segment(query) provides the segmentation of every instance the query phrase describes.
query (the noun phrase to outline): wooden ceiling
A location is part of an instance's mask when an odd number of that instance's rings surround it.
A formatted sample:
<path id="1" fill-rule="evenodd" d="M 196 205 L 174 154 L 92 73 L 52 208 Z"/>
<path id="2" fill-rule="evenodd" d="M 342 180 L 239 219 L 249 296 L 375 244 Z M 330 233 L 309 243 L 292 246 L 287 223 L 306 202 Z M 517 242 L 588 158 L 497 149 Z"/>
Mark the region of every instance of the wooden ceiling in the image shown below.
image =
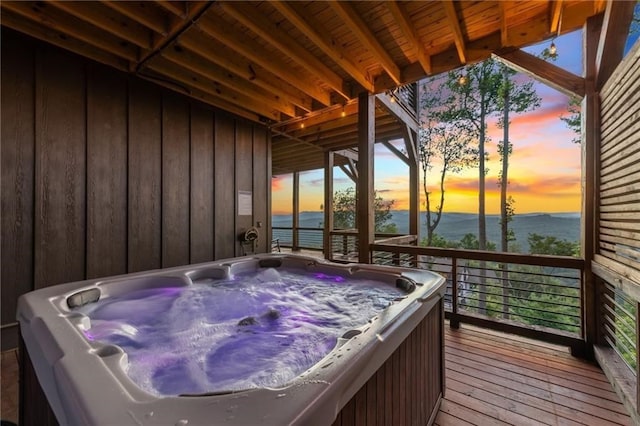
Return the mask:
<path id="1" fill-rule="evenodd" d="M 264 123 L 273 129 L 273 161 L 274 174 L 322 167 L 322 152 L 326 149 L 344 149 L 355 145 L 356 97 L 361 92 L 381 93 L 401 85 L 485 59 L 503 47 L 523 47 L 581 27 L 589 16 L 603 12 L 606 1 L 526 1 L 266 1 L 262 2 L 120 1 L 49 1 L 31 2 L 3 0 L 0 4 L 2 25 L 159 84 L 251 120 Z M 381 106 L 378 112 L 377 137 L 388 139 L 402 136 L 403 126 Z"/>

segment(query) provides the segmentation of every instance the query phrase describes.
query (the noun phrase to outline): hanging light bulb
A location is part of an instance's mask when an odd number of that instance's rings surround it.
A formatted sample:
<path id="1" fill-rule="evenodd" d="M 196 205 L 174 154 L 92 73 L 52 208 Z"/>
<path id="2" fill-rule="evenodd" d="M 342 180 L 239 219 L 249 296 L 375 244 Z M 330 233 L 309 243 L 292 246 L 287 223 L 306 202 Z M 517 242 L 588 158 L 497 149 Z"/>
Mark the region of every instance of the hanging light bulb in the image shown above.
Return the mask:
<path id="1" fill-rule="evenodd" d="M 300 126 L 301 130 L 302 129 L 305 127 L 304 123 L 301 123 Z"/>
<path id="2" fill-rule="evenodd" d="M 551 57 L 553 57 L 557 56 L 557 48 L 553 40 L 549 48 L 549 53 Z"/>
<path id="3" fill-rule="evenodd" d="M 468 83 L 468 78 L 463 72 L 458 79 L 458 81 L 459 85 L 464 86 Z"/>

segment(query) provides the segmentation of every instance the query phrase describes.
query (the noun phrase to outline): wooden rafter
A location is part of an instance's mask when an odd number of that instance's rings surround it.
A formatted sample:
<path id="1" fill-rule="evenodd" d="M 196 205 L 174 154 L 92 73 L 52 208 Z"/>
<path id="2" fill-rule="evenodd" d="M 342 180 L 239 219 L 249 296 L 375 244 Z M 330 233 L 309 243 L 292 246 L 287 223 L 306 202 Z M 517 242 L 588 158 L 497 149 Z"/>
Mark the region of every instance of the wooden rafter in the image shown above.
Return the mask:
<path id="1" fill-rule="evenodd" d="M 584 78 L 575 75 L 551 63 L 545 61 L 519 49 L 506 49 L 495 53 L 496 58 L 510 67 L 526 74 L 570 96 L 584 97 L 585 92 L 585 83 Z"/>
<path id="2" fill-rule="evenodd" d="M 221 2 L 220 4 L 225 13 L 226 13 L 250 29 L 270 44 L 286 54 L 297 63 L 322 81 L 346 99 L 351 98 L 344 86 L 344 80 L 334 72 L 316 57 L 309 52 L 294 39 L 276 25 L 266 20 L 252 8 L 248 5 L 243 3 Z"/>
<path id="3" fill-rule="evenodd" d="M 239 107 L 235 104 L 221 99 L 204 92 L 194 87 L 188 87 L 181 83 L 173 81 L 162 74 L 156 73 L 152 70 L 147 70 L 137 76 L 158 85 L 183 94 L 197 100 L 237 115 L 255 122 L 260 121 L 260 116 L 253 112 Z"/>
<path id="4" fill-rule="evenodd" d="M 509 36 L 507 19 L 506 12 L 506 6 L 507 0 L 498 2 L 500 17 L 500 29 L 501 45 L 504 47 L 509 46 Z"/>
<path id="5" fill-rule="evenodd" d="M 252 98 L 241 94 L 231 89 L 229 89 L 212 80 L 201 76 L 185 69 L 160 56 L 156 56 L 147 64 L 149 68 L 180 83 L 186 87 L 193 87 L 214 97 L 217 97 L 232 104 L 241 104 L 248 110 L 273 120 L 279 120 L 280 118 L 278 111 L 268 107 Z"/>
<path id="6" fill-rule="evenodd" d="M 208 16 L 205 16 L 195 25 L 208 35 L 218 40 L 241 55 L 254 62 L 276 75 L 280 76 L 283 80 L 289 82 L 319 102 L 324 105 L 330 105 L 330 96 L 328 92 L 304 76 L 291 70 L 291 67 L 264 51 L 264 49 L 253 40 L 244 34 L 236 30 L 222 19 L 214 19 Z"/>
<path id="7" fill-rule="evenodd" d="M 186 12 L 185 14 L 184 4 L 172 1 L 162 0 L 154 0 L 159 6 L 168 11 L 181 18 L 186 18 Z"/>
<path id="8" fill-rule="evenodd" d="M 123 20 L 119 14 L 110 9 L 87 2 L 75 1 L 59 1 L 58 0 L 48 2 L 61 10 L 101 29 L 117 36 L 144 49 L 151 49 L 152 36 L 148 29 L 135 22 Z"/>
<path id="9" fill-rule="evenodd" d="M 550 30 L 549 28 L 550 33 L 556 34 L 559 32 L 561 23 L 562 14 L 563 0 L 556 0 L 551 2 L 550 25 Z"/>
<path id="10" fill-rule="evenodd" d="M 309 22 L 299 14 L 296 11 L 291 4 L 279 0 L 269 3 L 278 11 L 301 32 L 337 64 L 353 77 L 366 90 L 371 91 L 375 90 L 373 84 L 367 76 L 364 71 L 360 69 L 349 59 L 347 54 L 327 35 L 326 31 L 319 31 Z"/>
<path id="11" fill-rule="evenodd" d="M 128 71 L 129 67 L 129 62 L 116 55 L 94 47 L 67 35 L 40 25 L 22 16 L 7 10 L 3 7 L 2 12 L 2 25 L 33 37 L 47 42 L 66 50 L 72 51 L 103 64 L 107 65 L 122 71 Z M 1 3 L 4 6 L 5 2 Z"/>
<path id="12" fill-rule="evenodd" d="M 159 38 L 154 42 L 151 50 L 145 53 L 139 61 L 136 67 L 136 70 L 141 69 L 149 59 L 153 57 L 167 47 L 173 42 L 175 38 L 193 26 L 212 4 L 213 3 L 201 2 L 195 2 L 188 5 L 185 19 L 174 19 L 165 37 Z"/>
<path id="13" fill-rule="evenodd" d="M 606 6 L 596 58 L 597 80 L 597 87 L 600 88 L 606 82 L 622 59 L 623 57 L 624 45 L 628 35 L 630 25 L 633 15 L 636 2 L 618 1 L 609 1 Z"/>
<path id="14" fill-rule="evenodd" d="M 170 61 L 203 77 L 219 83 L 224 86 L 237 92 L 246 95 L 249 99 L 253 98 L 255 102 L 259 102 L 272 109 L 277 110 L 289 116 L 295 116 L 295 106 L 272 94 L 267 93 L 257 88 L 249 82 L 216 66 L 213 64 L 185 50 L 174 46 L 163 51 L 162 56 Z"/>
<path id="15" fill-rule="evenodd" d="M 365 23 L 357 12 L 348 2 L 344 2 L 332 0 L 330 4 L 336 13 L 346 25 L 348 25 L 361 42 L 376 58 L 382 67 L 394 82 L 398 85 L 402 84 L 401 72 L 399 68 Z"/>
<path id="16" fill-rule="evenodd" d="M 283 81 L 267 71 L 257 66 L 240 55 L 234 55 L 226 54 L 219 46 L 215 46 L 216 42 L 198 30 L 198 32 L 192 31 L 183 35 L 179 39 L 179 45 L 191 51 L 222 68 L 254 85 L 272 93 L 285 101 L 293 104 L 306 111 L 311 111 L 312 102 L 311 97 Z"/>
<path id="17" fill-rule="evenodd" d="M 467 64 L 467 57 L 465 43 L 463 34 L 461 28 L 457 13 L 455 9 L 455 5 L 453 0 L 443 0 L 442 3 L 451 28 L 453 32 L 453 36 L 459 59 L 461 64 Z"/>
<path id="18" fill-rule="evenodd" d="M 165 18 L 161 13 L 153 9 L 153 3 L 137 2 L 110 1 L 104 0 L 101 2 L 114 10 L 141 24 L 154 31 L 162 36 L 167 36 L 169 28 Z"/>
<path id="19" fill-rule="evenodd" d="M 136 62 L 138 59 L 138 54 L 137 47 L 132 45 L 124 45 L 115 37 L 99 29 L 92 25 L 61 12 L 52 6 L 46 3 L 8 2 L 2 2 L 1 5 L 3 9 L 9 10 L 28 19 L 45 24 L 49 28 L 63 33 L 74 38 L 131 62 Z"/>
<path id="20" fill-rule="evenodd" d="M 404 35 L 412 47 L 425 74 L 430 75 L 432 71 L 430 58 L 425 51 L 424 47 L 415 31 L 414 26 L 411 22 L 410 18 L 404 9 L 395 0 L 391 0 L 384 3 L 391 13 L 395 22 L 401 29 Z"/>

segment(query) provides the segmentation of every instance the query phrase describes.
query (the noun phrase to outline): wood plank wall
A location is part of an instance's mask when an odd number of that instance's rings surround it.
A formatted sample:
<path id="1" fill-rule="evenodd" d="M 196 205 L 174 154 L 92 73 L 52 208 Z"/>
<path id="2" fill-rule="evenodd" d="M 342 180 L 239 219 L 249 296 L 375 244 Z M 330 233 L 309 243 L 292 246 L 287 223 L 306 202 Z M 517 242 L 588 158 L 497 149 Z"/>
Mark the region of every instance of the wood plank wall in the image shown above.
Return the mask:
<path id="1" fill-rule="evenodd" d="M 598 262 L 626 277 L 640 286 L 640 168 L 639 164 L 640 160 L 640 81 L 637 77 L 637 71 L 640 67 L 640 43 L 637 43 L 601 91 L 601 141 L 600 145 L 599 238 Z"/>
<path id="2" fill-rule="evenodd" d="M 331 426 L 409 425 L 425 425 L 432 424 L 439 408 L 440 400 L 444 393 L 444 372 L 443 347 L 444 343 L 443 304 L 441 300 L 426 316 L 368 381 L 339 412 Z"/>
<path id="3" fill-rule="evenodd" d="M 108 68 L 2 28 L 1 112 L 2 202 L 1 234 L 2 350 L 16 346 L 15 321 L 17 297 L 30 290 L 71 281 L 238 256 L 242 252 L 236 236 L 261 221 L 257 252 L 270 251 L 270 138 L 266 128 L 196 102 L 142 80 Z M 236 193 L 250 190 L 253 198 L 253 215 L 238 215 Z"/>
<path id="4" fill-rule="evenodd" d="M 640 66 L 640 43 L 637 42 L 600 91 L 600 143 L 597 155 L 599 160 L 596 164 L 598 174 L 596 252 L 591 266 L 599 280 L 599 339 L 602 345 L 596 348 L 596 357 L 635 422 L 640 423 L 640 362 L 637 362 L 634 375 L 619 357 L 606 343 L 605 335 L 617 332 L 609 331 L 612 325 L 620 322 L 610 312 L 611 307 L 604 294 L 620 291 L 627 295 L 635 305 L 636 347 L 640 348 L 640 334 L 638 326 L 638 314 L 640 310 L 640 165 L 640 81 L 637 77 Z M 636 360 L 640 359 L 636 350 Z"/>

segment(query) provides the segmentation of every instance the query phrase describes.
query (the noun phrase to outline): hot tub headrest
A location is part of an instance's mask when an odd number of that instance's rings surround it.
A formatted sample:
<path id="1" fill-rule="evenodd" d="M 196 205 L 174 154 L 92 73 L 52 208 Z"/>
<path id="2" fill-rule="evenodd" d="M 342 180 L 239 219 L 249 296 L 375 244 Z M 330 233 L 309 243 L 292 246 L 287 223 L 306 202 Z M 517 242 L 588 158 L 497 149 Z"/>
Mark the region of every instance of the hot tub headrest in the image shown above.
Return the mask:
<path id="1" fill-rule="evenodd" d="M 66 301 L 69 308 L 71 309 L 83 306 L 87 304 L 95 302 L 99 300 L 101 295 L 100 289 L 96 288 L 91 288 L 93 289 L 83 290 L 75 293 L 68 297 Z"/>

